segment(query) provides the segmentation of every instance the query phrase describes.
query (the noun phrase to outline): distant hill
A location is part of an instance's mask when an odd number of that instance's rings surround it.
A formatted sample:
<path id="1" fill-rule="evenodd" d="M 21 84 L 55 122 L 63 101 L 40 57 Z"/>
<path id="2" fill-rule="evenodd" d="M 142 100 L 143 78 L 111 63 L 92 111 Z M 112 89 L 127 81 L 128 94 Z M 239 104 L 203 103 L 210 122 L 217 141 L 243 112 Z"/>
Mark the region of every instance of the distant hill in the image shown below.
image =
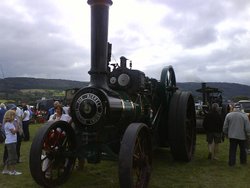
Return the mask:
<path id="1" fill-rule="evenodd" d="M 222 91 L 222 95 L 224 99 L 231 99 L 236 96 L 245 96 L 249 98 L 250 98 L 250 86 L 246 85 L 233 83 L 215 82 L 207 82 L 205 86 L 217 88 Z M 192 92 L 194 96 L 201 96 L 201 93 L 197 92 L 196 91 L 196 90 L 202 88 L 201 83 L 191 82 L 186 82 L 184 83 L 177 83 L 177 87 L 182 90 L 184 90 Z"/>
<path id="2" fill-rule="evenodd" d="M 58 79 L 42 79 L 38 78 L 18 77 L 14 77 L 10 78 L 0 79 L 0 93 L 24 89 L 46 89 L 63 90 L 71 88 L 80 88 L 84 87 L 88 85 L 88 82 L 75 81 Z M 245 96 L 250 98 L 250 86 L 246 85 L 238 84 L 234 83 L 208 82 L 206 86 L 218 88 L 223 91 L 222 96 L 226 99 L 231 99 L 232 97 L 239 96 Z M 194 96 L 201 96 L 201 94 L 195 91 L 200 88 L 201 88 L 201 83 L 193 82 L 183 82 L 181 83 L 177 83 L 177 87 L 181 90 L 190 91 L 192 92 Z"/>
<path id="3" fill-rule="evenodd" d="M 5 92 L 11 90 L 31 89 L 48 89 L 63 90 L 71 88 L 79 88 L 84 87 L 88 85 L 88 82 L 73 81 L 69 80 L 55 79 L 44 79 L 38 78 L 18 77 L 12 77 L 10 78 L 0 79 L 0 92 Z"/>

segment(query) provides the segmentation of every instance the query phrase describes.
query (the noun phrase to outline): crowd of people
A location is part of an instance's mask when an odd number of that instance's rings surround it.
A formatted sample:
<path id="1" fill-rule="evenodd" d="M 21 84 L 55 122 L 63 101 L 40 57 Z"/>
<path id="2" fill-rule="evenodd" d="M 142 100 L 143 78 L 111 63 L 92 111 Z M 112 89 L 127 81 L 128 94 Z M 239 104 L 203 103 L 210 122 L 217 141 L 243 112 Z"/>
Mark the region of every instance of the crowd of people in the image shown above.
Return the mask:
<path id="1" fill-rule="evenodd" d="M 230 112 L 226 115 L 225 120 L 221 115 L 219 105 L 215 103 L 211 105 L 211 110 L 206 115 L 203 122 L 203 126 L 206 132 L 206 140 L 208 144 L 208 159 L 213 160 L 218 160 L 219 144 L 223 142 L 224 136 L 229 139 L 229 152 L 228 165 L 233 167 L 236 163 L 236 154 L 237 148 L 239 145 L 240 153 L 240 164 L 247 164 L 247 150 L 250 146 L 247 141 L 250 141 L 250 122 L 246 113 L 242 112 L 239 105 L 235 104 L 231 106 Z M 4 167 L 2 173 L 2 174 L 15 175 L 23 174 L 16 170 L 16 164 L 21 162 L 20 155 L 20 150 L 22 141 L 29 141 L 30 139 L 29 126 L 31 113 L 27 105 L 22 105 L 22 108 L 12 105 L 10 109 L 6 108 L 5 104 L 1 103 L 0 106 L 0 127 L 5 133 L 6 137 L 4 145 L 3 160 Z M 62 120 L 60 121 L 65 121 L 71 124 L 72 120 L 69 112 L 69 108 L 63 108 L 59 101 L 55 101 L 53 107 L 48 110 L 48 122 Z M 78 155 L 79 164 L 79 169 L 83 168 L 85 159 L 84 156 Z M 78 150 L 81 150 L 81 145 L 78 145 Z M 76 139 L 78 134 L 76 128 Z"/>
<path id="2" fill-rule="evenodd" d="M 3 169 L 2 174 L 15 175 L 20 175 L 23 173 L 16 170 L 16 164 L 21 162 L 20 156 L 20 152 L 21 146 L 22 141 L 29 141 L 30 139 L 29 127 L 31 115 L 31 111 L 28 106 L 29 105 L 24 104 L 20 107 L 15 106 L 17 105 L 12 105 L 7 108 L 5 104 L 1 102 L 0 107 L 0 127 L 3 131 L 5 133 L 6 137 L 4 144 L 3 160 L 3 164 L 4 168 Z M 47 121 L 52 122 L 59 121 L 59 120 L 68 122 L 70 125 L 72 122 L 71 117 L 69 114 L 69 107 L 65 106 L 63 107 L 59 101 L 55 101 L 53 107 L 48 110 Z M 78 157 L 79 162 L 78 163 L 78 169 L 83 169 L 84 161 L 85 161 L 84 157 Z"/>
<path id="3" fill-rule="evenodd" d="M 208 144 L 208 159 L 218 160 L 219 143 L 221 143 L 225 137 L 229 139 L 229 154 L 228 165 L 233 167 L 236 163 L 236 154 L 237 148 L 239 145 L 240 153 L 240 162 L 242 165 L 247 164 L 247 158 L 248 148 L 250 147 L 249 143 L 250 135 L 250 121 L 249 117 L 246 113 L 241 111 L 241 106 L 237 103 L 230 106 L 230 112 L 226 116 L 224 120 L 220 113 L 219 106 L 217 103 L 213 103 L 210 111 L 205 117 L 203 122 L 203 126 L 206 132 L 207 137 L 206 137 Z"/>
<path id="4" fill-rule="evenodd" d="M 7 107 L 4 103 L 0 103 L 0 127 L 3 131 L 5 134 L 6 138 L 4 143 L 3 160 L 4 170 L 3 168 L 2 174 L 17 175 L 23 174 L 20 172 L 16 171 L 15 167 L 17 163 L 21 163 L 20 155 L 21 145 L 22 141 L 29 141 L 30 137 L 29 130 L 29 126 L 31 114 L 30 110 L 28 110 L 28 106 L 24 103 L 21 107 L 17 107 L 17 106 L 13 104 Z"/>

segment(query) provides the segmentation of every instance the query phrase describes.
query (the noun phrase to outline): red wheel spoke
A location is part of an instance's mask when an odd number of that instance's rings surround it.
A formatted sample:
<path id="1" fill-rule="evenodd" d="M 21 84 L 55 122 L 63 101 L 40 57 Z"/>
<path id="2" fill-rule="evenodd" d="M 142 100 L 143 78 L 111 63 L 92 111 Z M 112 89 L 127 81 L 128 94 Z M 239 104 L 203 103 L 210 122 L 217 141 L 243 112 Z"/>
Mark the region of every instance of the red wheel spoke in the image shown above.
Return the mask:
<path id="1" fill-rule="evenodd" d="M 44 187 L 56 187 L 63 183 L 67 180 L 69 176 L 75 161 L 74 151 L 76 146 L 74 130 L 70 126 L 67 122 L 63 121 L 57 121 L 41 127 L 35 136 L 32 143 L 30 153 L 30 168 L 31 174 L 35 181 L 40 185 Z"/>

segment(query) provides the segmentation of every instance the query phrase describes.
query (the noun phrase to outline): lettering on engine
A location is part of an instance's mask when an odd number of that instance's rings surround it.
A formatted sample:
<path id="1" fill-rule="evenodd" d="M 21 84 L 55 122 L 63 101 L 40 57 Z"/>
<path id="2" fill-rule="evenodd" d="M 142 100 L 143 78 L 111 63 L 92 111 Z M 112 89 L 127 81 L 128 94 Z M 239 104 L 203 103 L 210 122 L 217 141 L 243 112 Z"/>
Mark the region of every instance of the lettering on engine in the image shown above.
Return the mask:
<path id="1" fill-rule="evenodd" d="M 103 111 L 103 106 L 101 101 L 99 98 L 99 97 L 92 93 L 85 93 L 77 99 L 76 104 L 75 110 L 76 116 L 81 122 L 82 123 L 86 125 L 92 125 L 98 122 L 102 115 Z"/>

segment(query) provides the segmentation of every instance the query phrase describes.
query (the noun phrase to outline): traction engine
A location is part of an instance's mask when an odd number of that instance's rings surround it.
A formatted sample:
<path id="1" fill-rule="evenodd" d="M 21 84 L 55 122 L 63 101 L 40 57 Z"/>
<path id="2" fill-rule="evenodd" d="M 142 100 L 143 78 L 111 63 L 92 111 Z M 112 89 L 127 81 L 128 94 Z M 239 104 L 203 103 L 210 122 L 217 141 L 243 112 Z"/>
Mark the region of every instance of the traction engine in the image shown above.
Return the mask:
<path id="1" fill-rule="evenodd" d="M 196 138 L 196 121 L 194 100 L 190 92 L 179 91 L 176 85 L 176 80 L 174 70 L 172 66 L 166 66 L 162 70 L 159 80 L 147 77 L 143 71 L 132 69 L 132 65 L 127 66 L 128 61 L 123 55 L 120 59 L 120 64 L 110 65 L 111 44 L 108 43 L 108 16 L 109 8 L 112 4 L 112 0 L 88 0 L 88 3 L 91 7 L 91 56 L 90 83 L 88 87 L 81 88 L 75 93 L 70 106 L 71 115 L 73 120 L 72 125 L 64 121 L 50 122 L 41 127 L 34 138 L 31 148 L 30 155 L 30 167 L 31 175 L 38 184 L 47 187 L 54 187 L 64 183 L 68 178 L 74 166 L 76 158 L 80 155 L 84 157 L 88 163 L 98 163 L 102 160 L 117 160 L 119 168 L 118 172 L 119 176 L 120 187 L 129 188 L 136 187 L 140 188 L 148 186 L 152 169 L 152 154 L 153 147 L 170 147 L 171 153 L 174 159 L 187 162 L 191 160 L 194 154 Z"/>

